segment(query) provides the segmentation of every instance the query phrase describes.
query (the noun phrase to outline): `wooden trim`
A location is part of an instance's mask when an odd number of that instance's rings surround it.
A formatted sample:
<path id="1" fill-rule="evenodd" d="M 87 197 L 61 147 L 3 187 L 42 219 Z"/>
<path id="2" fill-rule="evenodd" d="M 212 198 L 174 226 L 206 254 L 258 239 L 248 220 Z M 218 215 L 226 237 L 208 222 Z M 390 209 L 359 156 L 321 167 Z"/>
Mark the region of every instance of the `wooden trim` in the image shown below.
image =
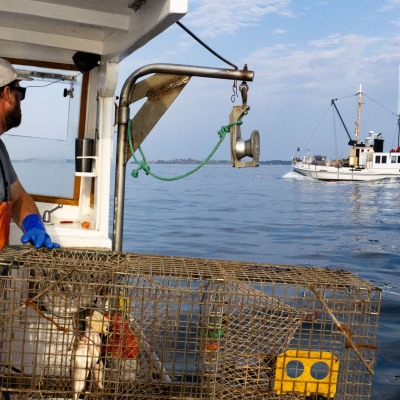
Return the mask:
<path id="1" fill-rule="evenodd" d="M 31 196 L 34 200 L 38 202 L 51 203 L 67 205 L 77 205 L 79 199 L 60 198 L 56 197 L 40 195 L 31 195 Z"/>
<path id="2" fill-rule="evenodd" d="M 86 121 L 87 113 L 88 89 L 89 79 L 89 72 L 87 72 L 83 74 L 82 84 L 81 101 L 80 114 L 78 130 L 78 136 L 79 138 L 83 138 L 85 134 Z"/>
<path id="3" fill-rule="evenodd" d="M 34 60 L 30 60 L 14 58 L 8 58 L 4 57 L 12 64 L 16 64 L 30 66 L 55 69 L 68 70 L 78 71 L 74 64 L 66 64 L 60 63 L 46 62 Z"/>
<path id="4" fill-rule="evenodd" d="M 89 73 L 87 72 L 83 74 L 82 86 L 81 103 L 81 109 L 79 122 L 78 135 L 79 138 L 84 138 L 86 125 L 88 94 Z M 94 208 L 95 184 L 95 179 L 91 179 L 90 205 Z M 79 201 L 79 195 L 80 185 L 78 187 L 76 186 L 77 178 L 76 176 L 75 182 L 75 186 L 76 194 L 74 191 L 74 197 L 77 196 Z M 79 182 L 80 183 L 80 179 Z"/>

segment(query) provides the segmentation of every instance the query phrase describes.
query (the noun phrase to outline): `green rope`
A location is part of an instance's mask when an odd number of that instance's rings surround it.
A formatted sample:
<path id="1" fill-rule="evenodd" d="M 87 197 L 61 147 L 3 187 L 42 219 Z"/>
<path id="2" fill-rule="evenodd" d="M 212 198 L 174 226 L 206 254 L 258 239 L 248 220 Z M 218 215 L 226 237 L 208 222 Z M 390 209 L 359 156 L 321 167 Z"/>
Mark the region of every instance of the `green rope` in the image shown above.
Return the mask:
<path id="1" fill-rule="evenodd" d="M 131 172 L 131 177 L 138 178 L 140 170 L 143 170 L 146 174 L 151 176 L 157 179 L 165 181 L 173 181 L 181 179 L 191 175 L 205 165 L 211 158 L 217 150 L 232 126 L 237 125 L 241 125 L 243 121 L 238 120 L 225 126 L 222 126 L 218 132 L 219 137 L 219 141 L 211 152 L 209 156 L 193 169 L 187 173 L 174 177 L 169 178 L 167 177 L 162 177 L 152 172 L 149 165 L 148 165 L 144 154 L 140 146 L 138 148 L 142 158 L 140 161 L 136 156 L 133 147 L 131 131 L 131 120 L 129 120 L 127 126 L 128 139 L 131 152 L 132 156 L 138 167 Z"/>

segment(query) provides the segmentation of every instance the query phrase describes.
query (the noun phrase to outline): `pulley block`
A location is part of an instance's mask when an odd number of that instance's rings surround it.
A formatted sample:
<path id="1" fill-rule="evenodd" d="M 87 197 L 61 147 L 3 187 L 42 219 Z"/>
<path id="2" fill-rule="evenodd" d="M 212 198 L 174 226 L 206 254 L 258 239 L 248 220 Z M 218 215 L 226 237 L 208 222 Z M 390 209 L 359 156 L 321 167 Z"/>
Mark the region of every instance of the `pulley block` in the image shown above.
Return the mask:
<path id="1" fill-rule="evenodd" d="M 253 130 L 249 140 L 243 140 L 241 136 L 241 127 L 237 123 L 230 127 L 231 145 L 231 161 L 233 166 L 238 168 L 247 167 L 259 167 L 260 142 L 260 136 L 258 130 Z M 230 123 L 241 120 L 244 115 L 246 115 L 250 107 L 246 105 L 234 106 L 230 115 Z M 253 160 L 245 161 L 241 161 L 247 157 Z"/>

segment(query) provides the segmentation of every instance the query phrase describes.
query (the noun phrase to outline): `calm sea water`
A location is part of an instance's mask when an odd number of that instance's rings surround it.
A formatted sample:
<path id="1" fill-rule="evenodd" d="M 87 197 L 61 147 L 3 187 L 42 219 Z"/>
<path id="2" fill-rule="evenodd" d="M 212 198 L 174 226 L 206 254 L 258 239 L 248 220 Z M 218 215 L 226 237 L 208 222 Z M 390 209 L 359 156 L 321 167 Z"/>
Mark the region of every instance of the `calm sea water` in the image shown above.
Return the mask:
<path id="1" fill-rule="evenodd" d="M 400 201 L 400 181 L 387 181 L 372 183 L 326 183 L 303 178 L 290 171 L 290 166 L 266 166 L 238 170 L 228 166 L 206 166 L 190 177 L 174 182 L 163 182 L 143 174 L 137 179 L 128 177 L 133 165 L 127 165 L 127 180 L 123 251 L 132 252 L 209 258 L 347 269 L 374 283 L 383 289 L 383 299 L 379 327 L 379 347 L 376 360 L 372 399 L 400 400 L 400 253 L 399 249 Z M 193 166 L 185 165 L 154 165 L 151 170 L 165 177 L 177 176 L 189 170 Z"/>

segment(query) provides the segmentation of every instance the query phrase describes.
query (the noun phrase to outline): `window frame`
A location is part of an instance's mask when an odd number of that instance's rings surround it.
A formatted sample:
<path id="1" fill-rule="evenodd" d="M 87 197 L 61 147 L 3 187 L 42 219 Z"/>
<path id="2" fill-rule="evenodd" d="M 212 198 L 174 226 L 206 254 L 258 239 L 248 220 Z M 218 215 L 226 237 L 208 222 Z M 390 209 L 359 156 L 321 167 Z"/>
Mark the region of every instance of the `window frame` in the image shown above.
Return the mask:
<path id="1" fill-rule="evenodd" d="M 30 193 L 31 197 L 38 202 L 52 203 L 75 206 L 79 205 L 79 199 L 81 183 L 81 176 L 75 176 L 74 181 L 73 194 L 72 198 L 67 197 L 49 196 Z M 77 138 L 83 138 L 85 134 L 85 126 L 87 111 L 88 88 L 89 84 L 89 72 L 82 73 L 82 86 L 80 108 L 79 113 L 78 134 Z M 42 68 L 78 71 L 74 64 L 68 64 L 39 61 L 21 59 L 11 58 L 6 59 L 12 64 L 24 65 L 32 67 L 42 67 Z"/>

